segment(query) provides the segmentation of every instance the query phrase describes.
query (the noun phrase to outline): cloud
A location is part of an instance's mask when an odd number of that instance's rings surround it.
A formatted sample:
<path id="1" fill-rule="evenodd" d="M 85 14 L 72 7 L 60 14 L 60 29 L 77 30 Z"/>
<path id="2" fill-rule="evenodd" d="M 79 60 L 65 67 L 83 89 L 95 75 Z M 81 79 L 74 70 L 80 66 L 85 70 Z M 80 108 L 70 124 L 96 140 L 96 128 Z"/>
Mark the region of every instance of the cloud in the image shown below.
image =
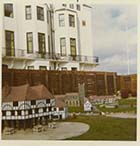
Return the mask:
<path id="1" fill-rule="evenodd" d="M 95 69 L 98 70 L 114 71 L 122 74 L 126 74 L 127 72 L 128 61 L 127 50 L 129 51 L 130 73 L 136 73 L 137 61 L 137 10 L 136 12 L 137 8 L 135 5 L 94 5 L 93 8 L 93 39 L 94 51 L 94 55 L 99 56 L 100 60 L 100 65 Z"/>

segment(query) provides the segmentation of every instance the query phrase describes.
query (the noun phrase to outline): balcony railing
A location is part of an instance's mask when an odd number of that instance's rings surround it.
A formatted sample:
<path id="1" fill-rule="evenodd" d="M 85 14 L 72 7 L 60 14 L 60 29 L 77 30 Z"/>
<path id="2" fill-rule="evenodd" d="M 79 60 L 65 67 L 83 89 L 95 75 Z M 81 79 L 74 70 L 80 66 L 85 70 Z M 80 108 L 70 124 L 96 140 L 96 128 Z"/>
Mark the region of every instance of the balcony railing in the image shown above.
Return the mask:
<path id="1" fill-rule="evenodd" d="M 63 55 L 59 53 L 55 53 L 41 52 L 36 52 L 31 54 L 27 54 L 26 50 L 17 49 L 13 50 L 9 50 L 4 48 L 2 50 L 2 57 L 20 58 L 25 59 L 36 59 L 36 58 L 49 60 L 52 61 L 66 62 L 73 61 L 81 63 L 97 64 L 99 63 L 99 58 L 95 56 L 91 57 L 93 56 L 88 56 L 74 55 L 76 56 L 72 55 Z"/>
<path id="2" fill-rule="evenodd" d="M 14 49 L 12 50 L 4 48 L 2 50 L 2 57 L 14 58 L 18 58 L 27 59 L 28 58 L 29 59 L 33 59 L 34 58 L 34 54 L 27 54 L 25 50 L 19 49 Z"/>

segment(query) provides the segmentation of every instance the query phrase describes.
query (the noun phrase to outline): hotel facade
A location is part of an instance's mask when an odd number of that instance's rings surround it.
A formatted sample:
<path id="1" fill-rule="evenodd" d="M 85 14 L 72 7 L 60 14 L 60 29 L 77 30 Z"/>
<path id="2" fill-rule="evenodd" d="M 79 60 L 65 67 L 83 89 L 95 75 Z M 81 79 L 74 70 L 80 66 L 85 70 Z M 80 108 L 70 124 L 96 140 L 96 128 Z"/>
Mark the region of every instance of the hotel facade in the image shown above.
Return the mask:
<path id="1" fill-rule="evenodd" d="M 98 65 L 99 61 L 98 57 L 94 56 L 93 48 L 92 17 L 92 7 L 89 5 L 78 3 L 80 2 L 62 4 L 62 3 L 50 3 L 46 0 L 24 0 L 20 1 L 14 0 L 2 0 L 2 10 L 1 8 L 2 20 L 2 63 L 8 65 L 8 68 L 21 69 L 31 69 L 54 70 L 72 70 L 93 71 L 96 66 Z"/>

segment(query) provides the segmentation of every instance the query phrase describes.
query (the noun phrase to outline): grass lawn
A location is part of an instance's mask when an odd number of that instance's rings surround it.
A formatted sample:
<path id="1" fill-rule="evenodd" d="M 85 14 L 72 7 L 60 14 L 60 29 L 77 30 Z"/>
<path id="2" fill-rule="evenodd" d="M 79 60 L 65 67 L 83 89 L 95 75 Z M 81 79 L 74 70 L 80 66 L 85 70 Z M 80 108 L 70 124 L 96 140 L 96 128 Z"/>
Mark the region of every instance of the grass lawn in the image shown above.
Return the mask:
<path id="1" fill-rule="evenodd" d="M 78 112 L 84 112 L 84 108 L 81 106 L 79 107 L 68 107 L 68 111 L 69 113 Z"/>
<path id="2" fill-rule="evenodd" d="M 78 116 L 74 119 L 75 118 L 70 118 L 64 121 L 73 122 L 81 122 L 86 123 L 90 125 L 90 129 L 87 132 L 80 136 L 74 137 L 67 139 L 68 140 L 120 140 L 120 141 L 124 140 L 131 141 L 135 141 L 136 139 L 136 119 L 125 119 L 115 118 L 100 116 Z"/>
<path id="3" fill-rule="evenodd" d="M 136 113 L 136 99 L 128 99 L 130 100 L 126 99 L 120 99 L 119 102 L 119 107 L 115 108 L 109 108 L 101 107 L 97 106 L 99 110 L 103 111 L 104 112 L 132 112 Z M 127 106 L 129 107 L 124 107 Z"/>

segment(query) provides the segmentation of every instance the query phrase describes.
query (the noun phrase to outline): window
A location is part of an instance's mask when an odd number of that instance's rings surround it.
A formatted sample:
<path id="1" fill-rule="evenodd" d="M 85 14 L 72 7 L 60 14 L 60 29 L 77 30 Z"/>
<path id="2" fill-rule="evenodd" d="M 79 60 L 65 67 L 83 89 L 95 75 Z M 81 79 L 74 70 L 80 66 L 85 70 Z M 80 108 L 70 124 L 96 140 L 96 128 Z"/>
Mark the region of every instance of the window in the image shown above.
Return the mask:
<path id="1" fill-rule="evenodd" d="M 14 41 L 14 32 L 12 31 L 7 31 L 6 29 L 5 34 L 5 40 L 6 52 L 6 56 L 15 56 L 15 52 Z"/>
<path id="2" fill-rule="evenodd" d="M 63 7 L 66 7 L 68 5 L 66 4 L 62 4 Z"/>
<path id="3" fill-rule="evenodd" d="M 30 114 L 28 115 L 32 115 L 32 109 L 29 109 L 28 113 Z"/>
<path id="4" fill-rule="evenodd" d="M 71 27 L 75 27 L 75 19 L 74 15 L 69 15 L 69 26 Z"/>
<path id="5" fill-rule="evenodd" d="M 18 106 L 18 102 L 13 102 L 13 106 Z"/>
<path id="6" fill-rule="evenodd" d="M 86 21 L 82 21 L 82 26 L 86 26 Z"/>
<path id="7" fill-rule="evenodd" d="M 34 70 L 34 66 L 28 66 L 29 71 L 30 70 Z"/>
<path id="8" fill-rule="evenodd" d="M 37 19 L 43 21 L 44 21 L 44 8 L 37 6 Z"/>
<path id="9" fill-rule="evenodd" d="M 67 69 L 67 67 L 62 67 L 61 70 L 66 71 Z"/>
<path id="10" fill-rule="evenodd" d="M 4 4 L 4 16 L 13 18 L 14 17 L 13 14 L 13 4 L 12 4 L 8 3 L 10 4 Z"/>
<path id="11" fill-rule="evenodd" d="M 50 99 L 46 99 L 46 103 L 49 104 L 50 103 Z"/>
<path id="12" fill-rule="evenodd" d="M 77 68 L 76 67 L 72 67 L 71 70 L 73 71 L 77 71 Z"/>
<path id="13" fill-rule="evenodd" d="M 35 100 L 31 100 L 31 105 L 36 105 L 36 101 Z"/>
<path id="14" fill-rule="evenodd" d="M 21 114 L 21 110 L 18 110 L 17 112 L 19 117 Z"/>
<path id="15" fill-rule="evenodd" d="M 60 38 L 60 50 L 61 56 L 66 56 L 66 39 L 64 38 Z"/>
<path id="16" fill-rule="evenodd" d="M 2 111 L 2 116 L 6 116 L 6 111 Z"/>
<path id="17" fill-rule="evenodd" d="M 79 4 L 76 5 L 78 11 L 80 11 L 80 9 L 81 9 Z"/>
<path id="18" fill-rule="evenodd" d="M 76 39 L 74 38 L 70 38 L 70 46 L 71 56 L 76 56 Z"/>
<path id="19" fill-rule="evenodd" d="M 11 116 L 14 116 L 15 115 L 15 111 L 13 109 L 11 112 Z"/>
<path id="20" fill-rule="evenodd" d="M 36 115 L 38 112 L 38 108 L 36 108 L 35 111 Z"/>
<path id="21" fill-rule="evenodd" d="M 43 112 L 46 112 L 46 107 L 44 107 L 43 110 Z"/>
<path id="22" fill-rule="evenodd" d="M 52 107 L 51 107 L 48 108 L 50 113 L 52 111 Z"/>
<path id="23" fill-rule="evenodd" d="M 64 14 L 59 14 L 59 26 L 62 27 L 65 25 L 65 21 Z"/>
<path id="24" fill-rule="evenodd" d="M 33 33 L 32 32 L 28 32 L 26 35 L 27 43 L 27 53 L 33 53 Z"/>
<path id="25" fill-rule="evenodd" d="M 45 40 L 45 34 L 43 33 L 38 33 L 38 41 L 39 49 L 39 53 L 46 53 Z"/>
<path id="26" fill-rule="evenodd" d="M 39 69 L 42 70 L 47 70 L 47 67 L 45 66 L 39 66 Z"/>
<path id="27" fill-rule="evenodd" d="M 25 6 L 25 14 L 26 20 L 28 20 L 32 19 L 31 8 L 31 6 Z"/>
<path id="28" fill-rule="evenodd" d="M 72 9 L 74 9 L 74 4 L 69 4 L 69 7 Z"/>

